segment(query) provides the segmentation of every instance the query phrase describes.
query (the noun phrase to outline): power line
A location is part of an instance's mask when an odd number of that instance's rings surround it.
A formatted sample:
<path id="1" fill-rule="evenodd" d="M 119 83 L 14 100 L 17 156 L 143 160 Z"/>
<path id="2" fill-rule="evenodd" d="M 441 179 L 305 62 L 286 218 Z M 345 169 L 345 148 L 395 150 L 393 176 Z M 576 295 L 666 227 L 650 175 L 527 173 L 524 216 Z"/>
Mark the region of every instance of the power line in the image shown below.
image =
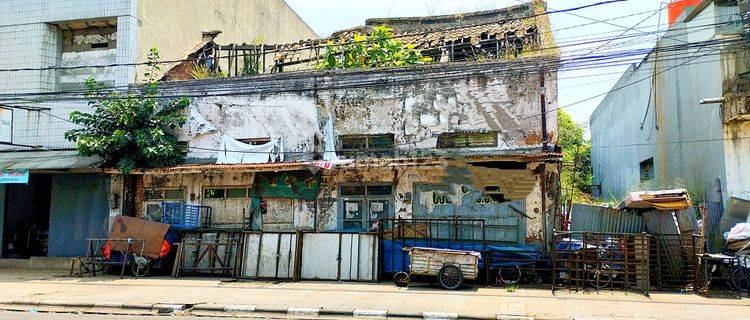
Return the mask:
<path id="1" fill-rule="evenodd" d="M 106 68 L 126 66 L 136 66 L 154 64 L 167 64 L 191 61 L 196 59 L 179 59 L 173 60 L 151 62 L 115 63 L 111 64 L 85 65 L 62 67 L 53 66 L 38 68 L 16 68 L 0 69 L 0 72 L 35 71 L 44 71 L 70 69 L 95 68 Z M 628 0 L 608 0 L 591 4 L 563 9 L 544 12 L 522 17 L 505 19 L 501 20 L 475 24 L 471 26 L 480 26 L 494 24 L 503 24 L 508 22 L 529 19 L 547 15 L 575 11 L 598 6 L 627 1 Z M 328 45 L 318 45 L 314 46 L 309 46 L 297 49 L 272 50 L 263 53 L 287 52 L 311 49 L 312 48 L 324 48 Z M 392 36 L 394 39 L 424 35 L 434 32 L 432 31 L 422 31 L 424 32 L 410 33 Z M 465 26 L 460 26 L 456 27 L 446 27 L 440 31 L 446 31 L 465 28 Z M 356 43 L 353 41 L 339 42 L 335 45 L 342 45 Z M 250 54 L 257 56 L 259 54 Z"/>
<path id="2" fill-rule="evenodd" d="M 567 63 L 566 59 L 538 61 L 539 60 L 516 61 L 510 60 L 505 62 L 500 68 L 491 71 L 496 74 L 506 72 L 514 74 L 523 73 L 538 73 L 538 68 L 555 68 L 559 65 L 564 65 L 556 71 L 577 70 L 585 68 L 597 68 L 614 65 L 616 63 L 622 63 L 631 57 L 638 57 L 653 52 L 679 52 L 670 56 L 666 56 L 662 61 L 667 61 L 672 58 L 679 59 L 683 51 L 694 48 L 698 49 L 710 46 L 717 46 L 744 43 L 742 38 L 723 39 L 661 47 L 649 50 L 644 49 L 636 50 L 617 51 L 601 55 L 588 57 L 584 59 L 579 59 L 575 64 Z M 215 89 L 204 89 L 202 94 L 158 95 L 153 97 L 158 99 L 167 98 L 225 96 L 251 94 L 255 91 L 243 92 L 225 92 L 229 90 L 241 89 L 245 78 L 236 78 L 229 82 L 224 83 L 231 85 Z M 69 94 L 67 92 L 46 92 L 48 93 L 0 94 L 0 100 L 9 101 L 23 99 L 20 97 L 51 96 Z M 192 83 L 166 82 L 163 91 L 172 91 L 195 87 L 205 88 L 206 83 L 202 81 L 196 81 Z M 55 101 L 70 100 L 91 100 L 87 97 L 65 96 Z M 296 75 L 292 74 L 285 74 L 285 76 L 275 76 L 280 80 L 295 79 Z M 298 90 L 283 88 L 277 92 L 288 92 L 311 91 L 311 89 L 304 89 Z M 352 87 L 371 86 L 366 84 L 359 86 L 349 86 L 331 87 L 331 89 Z M 252 86 L 258 89 L 266 89 L 258 87 L 256 82 Z M 53 99 L 43 99 L 36 102 L 49 101 Z M 320 77 L 325 77 L 329 73 L 322 73 Z M 112 98 L 128 99 L 128 96 Z M 276 91 L 268 90 L 266 92 L 271 93 Z M 483 66 L 484 74 L 488 74 Z M 219 94 L 214 92 L 224 92 Z"/>
<path id="3" fill-rule="evenodd" d="M 722 138 L 705 139 L 693 140 L 686 140 L 665 142 L 643 143 L 626 144 L 618 145 L 591 146 L 592 149 L 615 148 L 643 146 L 664 145 L 684 144 L 693 143 L 718 142 L 716 141 L 730 141 L 739 140 L 750 139 L 750 136 L 742 136 L 730 139 Z"/>

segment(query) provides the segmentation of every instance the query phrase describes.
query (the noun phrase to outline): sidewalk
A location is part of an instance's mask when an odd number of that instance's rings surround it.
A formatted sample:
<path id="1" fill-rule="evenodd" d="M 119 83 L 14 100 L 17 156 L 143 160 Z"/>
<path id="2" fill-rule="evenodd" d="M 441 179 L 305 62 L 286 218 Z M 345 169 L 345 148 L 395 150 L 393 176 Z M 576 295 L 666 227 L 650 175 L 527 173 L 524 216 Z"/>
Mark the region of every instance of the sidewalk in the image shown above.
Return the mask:
<path id="1" fill-rule="evenodd" d="M 208 312 L 227 314 L 249 312 L 264 312 L 296 314 L 303 317 L 315 317 L 319 315 L 400 316 L 404 317 L 497 319 L 501 316 L 527 316 L 539 319 L 722 319 L 730 320 L 750 319 L 750 299 L 706 298 L 693 294 L 652 293 L 650 297 L 635 293 L 611 292 L 591 293 L 559 292 L 552 296 L 551 290 L 519 289 L 512 292 L 502 288 L 471 288 L 455 291 L 447 291 L 426 285 L 415 285 L 404 288 L 398 288 L 389 283 L 286 282 L 282 283 L 262 282 L 222 282 L 216 279 L 190 278 L 166 278 L 120 279 L 116 277 L 70 278 L 40 271 L 5 270 L 0 270 L 0 309 L 33 305 L 40 309 L 44 307 L 141 309 L 164 308 L 184 309 L 193 314 Z"/>

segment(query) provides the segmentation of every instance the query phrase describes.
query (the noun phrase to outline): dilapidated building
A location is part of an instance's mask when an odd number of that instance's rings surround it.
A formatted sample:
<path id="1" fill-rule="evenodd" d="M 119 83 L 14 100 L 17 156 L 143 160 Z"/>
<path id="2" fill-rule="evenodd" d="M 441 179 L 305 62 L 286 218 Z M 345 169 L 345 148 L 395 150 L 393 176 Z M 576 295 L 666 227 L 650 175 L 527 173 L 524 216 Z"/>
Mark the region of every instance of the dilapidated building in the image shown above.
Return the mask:
<path id="1" fill-rule="evenodd" d="M 463 21 L 456 16 L 411 18 L 394 21 L 373 20 L 376 24 L 393 22 L 397 30 L 407 23 L 415 24 L 400 31 L 403 36 L 413 32 L 423 34 L 425 51 L 462 40 L 463 57 L 449 53 L 451 63 L 436 63 L 403 68 L 327 71 L 276 71 L 265 75 L 165 82 L 161 87 L 165 94 L 192 97 L 189 121 L 179 135 L 187 145 L 188 155 L 184 166 L 139 170 L 138 193 L 143 195 L 136 205 L 139 216 L 159 216 L 161 202 L 172 201 L 211 207 L 210 227 L 264 231 L 363 232 L 378 230 L 378 223 L 390 219 L 483 219 L 487 226 L 487 239 L 508 244 L 544 246 L 555 224 L 560 153 L 556 148 L 557 130 L 556 113 L 549 112 L 557 103 L 556 79 L 557 55 L 537 48 L 552 46 L 547 17 L 527 18 L 541 8 L 537 2 L 502 10 L 465 15 L 483 19 Z M 466 53 L 482 51 L 487 40 L 492 38 L 491 58 L 479 59 Z M 112 192 L 122 194 L 125 176 L 113 178 Z M 179 80 L 184 63 L 167 72 L 167 79 Z M 222 52 L 219 45 L 202 46 L 200 53 Z M 210 59 L 205 55 L 194 55 L 190 67 Z M 111 215 L 122 214 L 120 209 L 112 208 Z"/>
<path id="2" fill-rule="evenodd" d="M 138 169 L 126 176 L 112 169 L 89 169 L 109 175 L 106 206 L 109 219 L 122 214 L 160 221 L 167 203 L 181 203 L 201 207 L 201 229 L 248 233 L 244 246 L 246 260 L 255 257 L 255 271 L 241 271 L 258 276 L 261 265 L 260 252 L 267 249 L 256 241 L 275 236 L 277 252 L 283 240 L 291 244 L 294 233 L 303 230 L 318 238 L 338 237 L 340 251 L 344 235 L 353 240 L 358 235 L 395 227 L 394 220 L 433 221 L 477 220 L 483 224 L 481 240 L 544 250 L 556 225 L 561 154 L 557 146 L 556 112 L 558 59 L 543 2 L 538 1 L 499 10 L 459 15 L 370 21 L 360 31 L 385 22 L 394 25 L 398 36 L 418 45 L 424 54 L 433 56 L 434 63 L 398 68 L 322 71 L 314 70 L 321 43 L 319 39 L 279 45 L 222 45 L 210 40 L 199 43 L 196 51 L 167 71 L 159 90 L 166 96 L 182 96 L 191 98 L 187 124 L 178 131 L 179 140 L 188 148 L 184 164 L 163 168 Z M 223 72 L 226 77 L 197 79 L 191 70 L 202 68 Z M 377 242 L 371 241 L 361 252 L 376 252 Z M 320 246 L 334 245 L 329 240 L 320 240 Z M 255 51 L 256 61 L 245 61 Z M 307 58 L 299 57 L 298 52 L 308 52 Z M 312 278 L 328 278 L 313 273 Z M 63 129 L 56 133 L 62 139 Z"/>
<path id="3" fill-rule="evenodd" d="M 100 159 L 78 156 L 73 143 L 64 139 L 64 132 L 73 126 L 67 120 L 71 111 L 88 111 L 86 101 L 63 98 L 53 102 L 37 99 L 41 94 L 50 97 L 81 92 L 88 77 L 119 89 L 143 80 L 144 63 L 151 47 L 158 47 L 162 59 L 171 60 L 182 59 L 196 43 L 205 38 L 220 41 L 238 41 L 242 39 L 262 39 L 273 42 L 288 42 L 318 37 L 282 0 L 234 1 L 214 0 L 188 4 L 181 1 L 111 0 L 9 0 L 0 2 L 0 41 L 3 55 L 0 59 L 0 93 L 4 94 L 0 106 L 0 172 L 21 173 L 29 183 L 0 183 L 0 245 L 2 257 L 67 256 L 85 253 L 86 237 L 105 236 L 107 217 L 109 177 L 99 172 Z"/>

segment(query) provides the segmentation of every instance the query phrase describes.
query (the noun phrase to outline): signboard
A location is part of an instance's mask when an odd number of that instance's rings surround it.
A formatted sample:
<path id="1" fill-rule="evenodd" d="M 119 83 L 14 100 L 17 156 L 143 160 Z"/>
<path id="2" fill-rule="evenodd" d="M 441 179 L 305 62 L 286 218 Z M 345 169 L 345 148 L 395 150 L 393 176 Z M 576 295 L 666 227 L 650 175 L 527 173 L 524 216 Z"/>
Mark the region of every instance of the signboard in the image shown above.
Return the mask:
<path id="1" fill-rule="evenodd" d="M 0 143 L 12 143 L 12 132 L 13 114 L 13 110 L 6 108 L 0 108 Z"/>
<path id="2" fill-rule="evenodd" d="M 29 170 L 0 170 L 0 184 L 27 184 L 29 179 Z"/>

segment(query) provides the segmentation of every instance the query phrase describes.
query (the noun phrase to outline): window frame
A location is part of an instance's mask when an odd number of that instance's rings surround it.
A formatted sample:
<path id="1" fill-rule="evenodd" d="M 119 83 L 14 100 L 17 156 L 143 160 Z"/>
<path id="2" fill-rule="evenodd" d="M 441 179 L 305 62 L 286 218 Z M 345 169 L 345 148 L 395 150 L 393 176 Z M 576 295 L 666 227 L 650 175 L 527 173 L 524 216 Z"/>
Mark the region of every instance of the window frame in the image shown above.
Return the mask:
<path id="1" fill-rule="evenodd" d="M 251 186 L 217 186 L 201 187 L 201 193 L 202 199 L 207 200 L 243 200 L 251 198 L 252 194 L 251 190 L 252 188 Z M 228 190 L 237 190 L 240 189 L 245 189 L 245 197 L 228 197 Z M 206 192 L 210 190 L 221 190 L 221 197 L 207 197 Z"/>
<path id="2" fill-rule="evenodd" d="M 386 205 L 384 206 L 383 211 L 387 218 L 393 218 L 394 212 L 394 203 L 395 185 L 387 183 L 347 183 L 338 185 L 338 206 L 339 210 L 338 219 L 340 229 L 356 229 L 352 227 L 347 228 L 347 224 L 358 223 L 357 229 L 367 231 L 373 223 L 377 220 L 370 217 L 371 211 L 371 202 L 376 201 L 385 201 Z M 346 202 L 357 202 L 360 206 L 359 210 L 360 214 L 360 218 L 346 218 Z M 358 195 L 343 195 L 343 189 L 351 187 L 364 187 L 364 194 Z M 370 187 L 390 187 L 390 193 L 386 195 L 384 194 L 370 194 Z"/>
<path id="3" fill-rule="evenodd" d="M 436 144 L 436 148 L 441 149 L 449 149 L 472 148 L 494 148 L 498 147 L 499 138 L 498 137 L 498 132 L 494 131 L 486 132 L 457 131 L 459 132 L 446 132 L 438 134 Z M 480 145 L 470 145 L 471 135 L 487 135 L 492 137 L 492 144 Z M 462 135 L 464 142 L 461 146 L 457 141 Z M 457 139 L 451 141 L 450 145 L 446 139 Z"/>
<path id="4" fill-rule="evenodd" d="M 340 135 L 337 137 L 340 154 L 347 158 L 354 158 L 358 156 L 371 156 L 394 155 L 395 149 L 395 135 L 392 133 L 384 133 L 382 134 L 356 134 Z M 364 146 L 359 148 L 349 148 L 345 147 L 345 139 L 362 139 Z M 389 145 L 374 147 L 372 146 L 373 141 L 378 138 L 386 138 L 390 143 Z M 374 149 L 376 150 L 369 150 Z"/>
<path id="5" fill-rule="evenodd" d="M 640 182 L 646 182 L 651 181 L 655 179 L 655 163 L 653 157 L 650 157 L 640 162 L 639 163 L 639 176 Z"/>
<path id="6" fill-rule="evenodd" d="M 185 201 L 185 191 L 186 191 L 184 187 L 148 187 L 143 189 L 143 198 L 145 202 L 152 201 L 150 202 L 157 201 Z M 170 198 L 167 197 L 167 191 L 177 191 L 180 193 L 180 197 Z M 156 198 L 147 197 L 149 192 L 154 192 L 157 191 L 161 192 L 161 196 Z"/>

